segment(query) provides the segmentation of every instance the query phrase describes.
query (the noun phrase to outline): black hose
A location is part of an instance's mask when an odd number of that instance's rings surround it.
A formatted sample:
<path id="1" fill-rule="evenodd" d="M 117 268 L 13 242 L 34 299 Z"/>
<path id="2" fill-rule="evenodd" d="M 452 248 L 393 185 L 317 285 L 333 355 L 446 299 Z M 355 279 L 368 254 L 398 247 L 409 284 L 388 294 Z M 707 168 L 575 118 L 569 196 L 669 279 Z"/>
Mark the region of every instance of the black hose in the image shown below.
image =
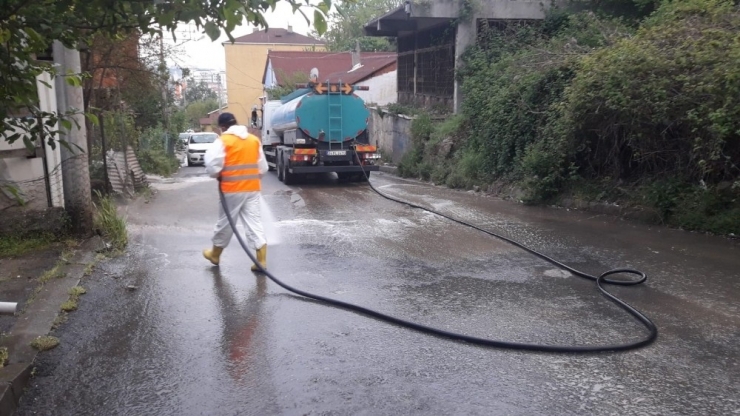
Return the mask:
<path id="1" fill-rule="evenodd" d="M 372 190 L 386 199 L 435 214 L 457 223 L 467 226 L 510 243 L 580 277 L 595 281 L 598 288 L 602 294 L 633 316 L 648 329 L 649 333 L 647 337 L 638 341 L 623 344 L 600 346 L 581 346 L 549 345 L 513 342 L 481 338 L 435 328 L 391 316 L 371 309 L 334 299 L 309 293 L 291 286 L 281 281 L 261 266 L 251 252 L 239 233 L 228 208 L 223 192 L 219 186 L 220 200 L 228 220 L 241 246 L 259 270 L 277 284 L 287 290 L 305 297 L 325 302 L 331 305 L 368 315 L 379 319 L 422 332 L 482 346 L 521 350 L 548 352 L 587 353 L 613 351 L 622 351 L 640 348 L 649 345 L 657 338 L 658 332 L 656 325 L 648 318 L 636 309 L 608 292 L 603 288 L 602 283 L 618 285 L 636 285 L 645 282 L 647 278 L 646 274 L 640 271 L 631 269 L 615 269 L 607 271 L 596 277 L 575 269 L 510 239 L 468 223 L 430 209 L 386 195 L 377 190 L 369 181 L 366 171 L 362 168 L 365 178 Z M 639 279 L 626 281 L 609 279 L 608 276 L 620 273 L 639 275 Z M 363 165 L 355 151 L 355 153 L 359 166 Z"/>

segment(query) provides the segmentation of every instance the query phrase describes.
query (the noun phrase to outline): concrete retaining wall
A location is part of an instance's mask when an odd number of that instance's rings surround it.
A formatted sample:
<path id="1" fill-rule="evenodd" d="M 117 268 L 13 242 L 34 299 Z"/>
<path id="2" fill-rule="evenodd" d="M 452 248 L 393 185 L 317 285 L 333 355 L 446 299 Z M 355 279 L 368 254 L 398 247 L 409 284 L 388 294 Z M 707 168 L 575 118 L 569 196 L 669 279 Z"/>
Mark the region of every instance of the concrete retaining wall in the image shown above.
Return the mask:
<path id="1" fill-rule="evenodd" d="M 370 142 L 378 147 L 384 156 L 383 162 L 387 163 L 398 164 L 404 155 L 411 147 L 410 130 L 412 118 L 405 116 L 386 113 L 376 108 L 370 108 L 370 118 L 368 126 L 368 130 Z"/>

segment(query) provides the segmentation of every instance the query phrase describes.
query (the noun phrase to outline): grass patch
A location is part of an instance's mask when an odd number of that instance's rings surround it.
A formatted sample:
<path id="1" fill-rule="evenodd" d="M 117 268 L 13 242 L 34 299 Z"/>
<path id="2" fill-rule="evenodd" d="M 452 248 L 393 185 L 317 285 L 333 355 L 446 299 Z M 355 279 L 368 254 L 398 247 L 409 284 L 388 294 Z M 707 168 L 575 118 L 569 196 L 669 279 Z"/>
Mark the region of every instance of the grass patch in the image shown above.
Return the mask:
<path id="1" fill-rule="evenodd" d="M 54 330 L 58 328 L 63 324 L 67 322 L 68 318 L 68 316 L 65 312 L 61 314 L 57 315 L 52 325 L 52 329 Z"/>
<path id="2" fill-rule="evenodd" d="M 5 257 L 17 256 L 22 255 L 30 251 L 45 249 L 56 241 L 56 239 L 52 233 L 43 233 L 39 234 L 22 237 L 11 235 L 4 235 L 0 237 L 0 258 Z"/>
<path id="3" fill-rule="evenodd" d="M 6 347 L 0 347 L 0 368 L 4 367 L 9 357 L 8 350 Z"/>
<path id="4" fill-rule="evenodd" d="M 59 345 L 59 339 L 55 337 L 51 336 L 39 336 L 31 342 L 30 346 L 34 348 L 39 351 L 46 351 L 54 348 Z"/>
<path id="5" fill-rule="evenodd" d="M 83 287 L 79 286 L 75 286 L 69 290 L 70 298 L 65 302 L 61 305 L 61 309 L 65 312 L 70 312 L 75 310 L 78 308 L 79 300 L 80 296 L 86 293 L 86 291 Z"/>
<path id="6" fill-rule="evenodd" d="M 62 278 L 66 276 L 66 272 L 64 272 L 62 268 L 64 262 L 60 260 L 54 267 L 48 270 L 42 274 L 39 280 L 42 284 L 44 284 L 51 280 L 55 278 Z"/>
<path id="7" fill-rule="evenodd" d="M 96 191 L 97 201 L 95 204 L 96 209 L 95 220 L 95 226 L 105 238 L 109 240 L 114 249 L 121 250 L 125 248 L 128 242 L 128 235 L 125 220 L 118 215 L 117 208 L 112 198 L 108 195 L 104 196 L 100 193 Z"/>
<path id="8" fill-rule="evenodd" d="M 78 308 L 78 304 L 77 300 L 70 299 L 66 301 L 61 305 L 61 310 L 65 312 L 71 312 L 77 309 Z"/>

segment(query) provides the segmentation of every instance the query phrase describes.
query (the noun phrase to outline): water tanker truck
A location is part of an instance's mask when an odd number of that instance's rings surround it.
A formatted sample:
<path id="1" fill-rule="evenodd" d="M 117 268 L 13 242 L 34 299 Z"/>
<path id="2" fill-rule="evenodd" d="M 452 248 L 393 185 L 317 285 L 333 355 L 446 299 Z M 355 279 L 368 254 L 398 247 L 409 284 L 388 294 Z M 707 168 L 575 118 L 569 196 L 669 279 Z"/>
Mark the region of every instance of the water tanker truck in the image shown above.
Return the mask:
<path id="1" fill-rule="evenodd" d="M 365 181 L 372 171 L 379 171 L 377 163 L 380 157 L 375 146 L 369 143 L 367 127 L 369 113 L 363 100 L 354 94 L 354 90 L 367 90 L 367 88 L 339 82 L 310 83 L 301 86 L 294 92 L 277 100 L 269 100 L 263 104 L 261 134 L 263 148 L 271 170 L 276 170 L 278 179 L 287 184 L 293 183 L 297 177 L 309 174 L 335 172 L 340 181 Z"/>

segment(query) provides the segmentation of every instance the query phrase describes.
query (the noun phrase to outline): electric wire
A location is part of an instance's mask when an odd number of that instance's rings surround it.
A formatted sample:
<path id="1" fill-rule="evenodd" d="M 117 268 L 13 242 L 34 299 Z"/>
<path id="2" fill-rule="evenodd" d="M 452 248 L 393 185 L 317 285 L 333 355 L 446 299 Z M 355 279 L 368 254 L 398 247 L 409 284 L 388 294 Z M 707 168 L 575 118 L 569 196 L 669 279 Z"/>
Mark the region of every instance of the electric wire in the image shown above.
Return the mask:
<path id="1" fill-rule="evenodd" d="M 577 270 L 516 241 L 434 210 L 384 194 L 372 185 L 356 150 L 354 154 L 361 168 L 366 181 L 372 190 L 383 198 L 441 216 L 451 221 L 474 229 L 493 237 L 503 240 L 563 269 L 577 276 L 594 281 L 601 294 L 629 313 L 648 330 L 648 335 L 642 339 L 621 344 L 603 345 L 559 345 L 515 342 L 477 337 L 428 326 L 389 315 L 365 307 L 307 292 L 293 287 L 281 281 L 262 266 L 251 252 L 238 231 L 230 212 L 219 182 L 219 196 L 227 219 L 240 245 L 260 271 L 281 287 L 296 294 L 342 308 L 425 333 L 482 346 L 506 349 L 559 353 L 588 353 L 626 351 L 647 346 L 656 340 L 658 335 L 657 326 L 646 316 L 639 311 L 606 290 L 602 284 L 629 286 L 645 283 L 647 275 L 639 270 L 624 268 L 613 269 L 596 276 Z M 608 277 L 616 274 L 631 274 L 639 277 L 634 280 L 616 280 Z"/>

